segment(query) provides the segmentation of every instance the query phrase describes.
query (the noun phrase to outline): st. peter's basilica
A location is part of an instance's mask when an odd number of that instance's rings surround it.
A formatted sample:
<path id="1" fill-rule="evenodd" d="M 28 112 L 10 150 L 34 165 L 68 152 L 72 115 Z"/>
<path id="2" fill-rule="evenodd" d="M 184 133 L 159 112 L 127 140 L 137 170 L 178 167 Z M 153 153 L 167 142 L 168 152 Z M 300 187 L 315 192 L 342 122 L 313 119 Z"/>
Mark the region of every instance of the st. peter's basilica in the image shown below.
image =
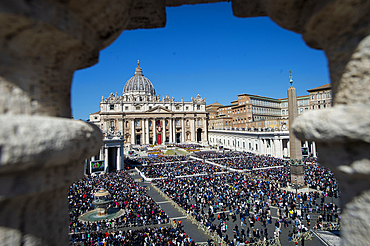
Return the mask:
<path id="1" fill-rule="evenodd" d="M 208 139 L 206 104 L 205 99 L 197 95 L 188 102 L 184 101 L 182 96 L 180 101 L 175 101 L 174 97 L 156 95 L 154 87 L 150 80 L 143 75 L 143 71 L 138 62 L 134 76 L 127 81 L 124 87 L 122 96 L 112 93 L 106 98 L 102 96 L 100 104 L 100 111 L 90 114 L 90 122 L 96 124 L 102 131 L 104 135 L 104 146 L 97 157 L 101 160 L 105 160 L 107 166 L 109 162 L 109 169 L 121 169 L 123 154 L 123 146 L 150 145 L 156 144 L 159 145 L 175 143 L 206 143 Z"/>

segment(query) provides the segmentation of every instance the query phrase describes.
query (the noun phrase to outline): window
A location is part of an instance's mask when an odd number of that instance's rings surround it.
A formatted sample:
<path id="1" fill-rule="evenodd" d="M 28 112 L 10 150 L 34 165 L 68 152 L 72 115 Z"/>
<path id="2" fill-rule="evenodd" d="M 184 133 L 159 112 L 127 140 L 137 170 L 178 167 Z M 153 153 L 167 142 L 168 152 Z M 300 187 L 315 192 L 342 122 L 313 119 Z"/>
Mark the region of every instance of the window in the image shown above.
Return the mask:
<path id="1" fill-rule="evenodd" d="M 312 94 L 311 99 L 314 100 L 314 95 L 313 96 Z"/>
<path id="2" fill-rule="evenodd" d="M 331 98 L 331 92 L 328 92 L 328 98 Z"/>
<path id="3" fill-rule="evenodd" d="M 114 110 L 114 104 L 110 104 L 110 110 Z"/>
<path id="4" fill-rule="evenodd" d="M 166 119 L 165 124 L 165 126 L 168 126 L 168 121 Z"/>
<path id="5" fill-rule="evenodd" d="M 180 106 L 176 106 L 176 110 L 180 110 Z"/>
<path id="6" fill-rule="evenodd" d="M 319 93 L 317 96 L 317 99 L 321 99 L 321 95 Z"/>
<path id="7" fill-rule="evenodd" d="M 136 120 L 136 127 L 140 127 L 140 120 Z"/>
<path id="8" fill-rule="evenodd" d="M 125 106 L 125 110 L 128 110 L 128 106 Z"/>
<path id="9" fill-rule="evenodd" d="M 93 118 L 96 120 L 99 118 L 96 116 Z"/>
<path id="10" fill-rule="evenodd" d="M 150 119 L 149 124 L 150 128 L 152 125 L 152 121 Z"/>
<path id="11" fill-rule="evenodd" d="M 326 97 L 326 95 L 324 94 L 322 94 L 322 99 L 325 99 Z"/>
<path id="12" fill-rule="evenodd" d="M 201 121 L 202 120 L 198 119 L 198 126 L 201 126 Z"/>
<path id="13" fill-rule="evenodd" d="M 168 106 L 165 106 L 166 109 L 168 109 Z"/>
<path id="14" fill-rule="evenodd" d="M 186 106 L 186 110 L 190 109 L 188 108 L 190 107 Z"/>
<path id="15" fill-rule="evenodd" d="M 137 105 L 136 110 L 140 110 L 140 106 L 138 106 Z"/>
<path id="16" fill-rule="evenodd" d="M 113 128 L 114 128 L 114 124 L 115 126 L 114 121 L 115 120 L 111 120 L 110 123 L 110 127 Z"/>
<path id="17" fill-rule="evenodd" d="M 197 110 L 200 110 L 200 105 L 197 105 Z"/>
<path id="18" fill-rule="evenodd" d="M 149 110 L 152 109 L 152 106 L 149 106 Z"/>
<path id="19" fill-rule="evenodd" d="M 177 118 L 176 121 L 176 126 L 180 126 L 180 122 Z"/>

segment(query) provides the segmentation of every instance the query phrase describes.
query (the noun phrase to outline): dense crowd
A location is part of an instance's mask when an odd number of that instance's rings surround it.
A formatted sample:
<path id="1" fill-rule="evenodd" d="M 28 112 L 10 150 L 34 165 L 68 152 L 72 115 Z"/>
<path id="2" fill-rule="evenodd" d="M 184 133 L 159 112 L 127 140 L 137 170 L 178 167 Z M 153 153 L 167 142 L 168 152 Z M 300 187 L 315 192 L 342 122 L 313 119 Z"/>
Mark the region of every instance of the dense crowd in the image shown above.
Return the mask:
<path id="1" fill-rule="evenodd" d="M 332 172 L 318 164 L 315 158 L 305 159 L 305 184 L 312 189 L 302 193 L 286 188 L 291 185 L 289 164 L 282 159 L 243 152 L 224 152 L 207 151 L 195 154 L 203 161 L 198 161 L 182 156 L 167 156 L 155 158 L 139 158 L 134 161 L 140 164 L 137 169 L 148 178 L 166 178 L 153 181 L 154 184 L 200 223 L 223 238 L 230 245 L 235 245 L 268 240 L 272 238 L 278 238 L 283 229 L 291 240 L 292 236 L 310 229 L 319 229 L 340 223 L 340 210 L 333 200 L 339 196 L 338 184 Z M 69 192 L 70 228 L 71 242 L 76 245 L 196 245 L 180 228 L 162 227 L 170 221 L 166 214 L 160 208 L 146 193 L 146 189 L 137 184 L 126 171 L 95 176 L 89 176 L 71 185 Z M 106 189 L 111 195 L 111 208 L 123 210 L 124 214 L 118 218 L 97 222 L 83 222 L 78 219 L 81 214 L 94 209 L 93 194 L 100 188 Z M 242 173 L 234 172 L 220 173 L 224 169 L 216 165 L 207 164 L 204 159 L 226 167 L 246 170 Z M 160 227 L 131 230 L 127 228 L 160 224 Z M 187 175 L 191 177 L 174 177 Z"/>
<path id="2" fill-rule="evenodd" d="M 189 160 L 187 161 L 179 162 L 175 162 L 167 164 L 152 165 L 148 166 L 137 167 L 140 172 L 147 178 L 173 178 L 176 176 L 178 176 L 204 174 L 219 172 L 223 171 L 223 168 L 200 161 L 194 160 Z"/>
<path id="3" fill-rule="evenodd" d="M 146 157 L 140 158 L 136 158 L 135 161 L 143 165 L 149 165 L 163 163 L 170 163 L 174 162 L 187 161 L 189 157 L 185 156 L 159 156 L 157 157 L 149 157 L 151 158 Z"/>
<path id="4" fill-rule="evenodd" d="M 77 246 L 90 245 L 100 245 L 123 246 L 133 246 L 131 245 L 144 246 L 154 245 L 163 246 L 173 246 L 178 245 L 187 246 L 196 245 L 192 239 L 179 227 L 175 228 L 169 227 L 160 227 L 158 228 L 145 228 L 137 230 L 125 230 L 127 231 L 118 230 L 111 232 L 101 232 L 85 233 L 71 234 L 71 240 L 72 244 Z"/>
<path id="5" fill-rule="evenodd" d="M 272 236 L 278 237 L 281 228 L 291 230 L 290 234 L 307 231 L 309 227 L 316 228 L 322 228 L 326 222 L 339 222 L 339 208 L 326 197 L 332 195 L 326 192 L 327 187 L 322 187 L 321 191 L 314 191 L 295 194 L 294 190 L 280 189 L 290 181 L 289 169 L 287 167 L 277 168 L 256 170 L 250 173 L 231 173 L 220 175 L 211 175 L 205 176 L 159 180 L 153 181 L 160 189 L 201 223 L 212 231 L 216 231 L 226 241 L 232 243 L 240 242 L 245 243 L 265 240 Z M 307 182 L 320 179 L 320 174 L 329 172 L 318 164 L 308 166 L 312 176 L 308 177 Z M 234 238 L 229 238 L 227 231 L 232 229 L 227 227 L 226 221 L 231 220 L 235 223 L 238 215 L 240 222 L 240 229 L 236 223 L 232 228 Z M 264 229 L 269 224 L 274 224 L 276 229 L 273 235 L 269 235 L 267 229 L 259 230 L 254 226 L 257 222 Z M 271 207 L 276 208 L 276 218 L 272 219 Z M 311 225 L 311 217 L 315 218 L 316 224 Z M 332 185 L 332 189 L 337 193 L 337 186 Z"/>
<path id="6" fill-rule="evenodd" d="M 257 168 L 269 167 L 280 166 L 285 166 L 288 164 L 285 160 L 278 158 L 266 156 L 261 156 L 257 155 L 247 152 L 231 152 L 231 151 L 223 153 L 211 152 L 209 151 L 204 153 L 202 152 L 197 153 L 198 157 L 211 161 L 220 165 L 235 169 L 245 169 L 249 170 Z"/>
<path id="7" fill-rule="evenodd" d="M 110 230 L 124 227 L 141 226 L 168 223 L 168 217 L 152 199 L 146 194 L 146 190 L 135 182 L 127 172 L 116 172 L 92 177 L 88 176 L 74 183 L 70 187 L 68 199 L 69 200 L 70 222 L 69 233 L 91 232 L 97 232 L 101 230 Z M 107 189 L 111 196 L 111 207 L 118 210 L 121 209 L 125 212 L 123 215 L 114 219 L 97 222 L 83 222 L 78 219 L 80 215 L 95 208 L 92 202 L 94 197 L 94 193 L 101 188 Z"/>

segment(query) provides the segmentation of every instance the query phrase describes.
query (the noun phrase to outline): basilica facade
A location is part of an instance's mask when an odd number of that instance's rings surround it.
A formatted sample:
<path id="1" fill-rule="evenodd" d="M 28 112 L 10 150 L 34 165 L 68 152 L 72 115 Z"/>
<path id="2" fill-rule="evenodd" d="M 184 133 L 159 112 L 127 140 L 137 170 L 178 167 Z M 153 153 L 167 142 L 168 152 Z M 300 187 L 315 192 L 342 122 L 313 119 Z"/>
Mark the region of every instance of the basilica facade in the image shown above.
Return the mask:
<path id="1" fill-rule="evenodd" d="M 206 104 L 205 99 L 198 95 L 189 101 L 184 101 L 182 97 L 180 101 L 175 101 L 174 97 L 156 95 L 154 87 L 150 80 L 143 75 L 143 71 L 138 62 L 134 76 L 129 79 L 124 86 L 122 95 L 112 93 L 106 98 L 102 96 L 100 104 L 100 111 L 89 115 L 89 120 L 100 128 L 104 135 L 104 146 L 101 151 L 100 156 L 95 157 L 100 159 L 104 156 L 108 164 L 111 155 L 117 157 L 116 165 L 118 170 L 120 165 L 123 154 L 123 146 L 150 145 L 159 145 L 177 143 L 200 143 L 204 144 L 208 142 L 207 119 Z"/>

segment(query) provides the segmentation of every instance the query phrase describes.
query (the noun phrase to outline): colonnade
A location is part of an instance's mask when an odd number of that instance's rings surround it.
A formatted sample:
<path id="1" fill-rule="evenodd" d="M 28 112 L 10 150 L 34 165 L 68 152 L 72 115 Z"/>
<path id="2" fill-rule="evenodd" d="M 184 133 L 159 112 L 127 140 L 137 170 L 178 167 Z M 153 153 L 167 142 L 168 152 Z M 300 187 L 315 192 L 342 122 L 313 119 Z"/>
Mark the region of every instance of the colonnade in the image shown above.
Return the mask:
<path id="1" fill-rule="evenodd" d="M 201 133 L 202 135 L 201 140 L 207 140 L 207 126 L 206 119 L 202 118 L 188 117 L 190 118 L 179 118 L 165 117 L 161 118 L 128 118 L 130 129 L 126 131 L 125 130 L 125 134 L 130 134 L 130 138 L 128 142 L 125 143 L 130 143 L 134 145 L 139 144 L 162 144 L 166 143 L 187 142 L 191 141 L 192 142 L 201 141 L 197 137 L 197 129 L 201 128 Z M 196 125 L 197 120 L 200 120 L 201 125 Z"/>
<path id="2" fill-rule="evenodd" d="M 275 157 L 284 158 L 289 157 L 290 153 L 289 132 L 257 132 L 237 131 L 215 130 L 209 130 L 209 143 L 212 145 L 221 145 L 228 149 L 240 151 L 246 151 L 261 155 L 270 155 Z M 306 142 L 302 142 L 302 147 L 308 147 L 309 153 L 310 156 L 317 157 L 316 144 L 315 142 L 304 141 Z"/>

